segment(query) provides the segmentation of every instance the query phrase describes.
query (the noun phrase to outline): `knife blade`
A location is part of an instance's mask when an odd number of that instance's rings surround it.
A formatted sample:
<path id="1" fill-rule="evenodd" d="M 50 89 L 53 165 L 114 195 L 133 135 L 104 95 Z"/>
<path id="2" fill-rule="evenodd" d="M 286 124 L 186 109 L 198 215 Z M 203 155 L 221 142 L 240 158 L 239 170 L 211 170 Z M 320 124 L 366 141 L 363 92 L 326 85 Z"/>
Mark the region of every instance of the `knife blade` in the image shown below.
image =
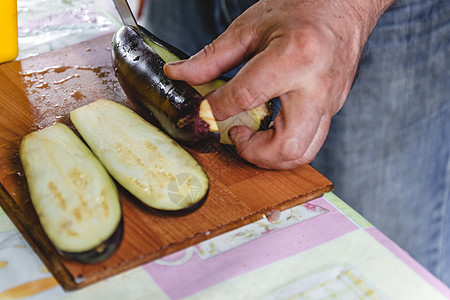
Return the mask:
<path id="1" fill-rule="evenodd" d="M 141 36 L 141 33 L 139 27 L 133 14 L 127 1 L 128 0 L 113 0 L 115 6 L 117 10 L 122 21 L 123 25 L 127 25 L 133 27 Z"/>

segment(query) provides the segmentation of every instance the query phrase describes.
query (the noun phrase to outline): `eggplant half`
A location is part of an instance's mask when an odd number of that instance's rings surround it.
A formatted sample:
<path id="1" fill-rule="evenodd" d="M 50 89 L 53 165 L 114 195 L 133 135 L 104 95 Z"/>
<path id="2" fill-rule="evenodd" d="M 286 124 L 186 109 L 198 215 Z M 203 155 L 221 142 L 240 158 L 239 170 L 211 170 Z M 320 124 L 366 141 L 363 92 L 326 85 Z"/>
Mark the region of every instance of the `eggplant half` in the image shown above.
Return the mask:
<path id="1" fill-rule="evenodd" d="M 163 68 L 165 63 L 189 58 L 184 52 L 156 37 L 144 28 L 140 26 L 141 36 L 131 26 L 122 26 L 114 35 L 112 45 L 112 58 L 116 76 L 129 99 L 152 114 L 160 124 L 164 131 L 177 141 L 188 144 L 193 144 L 201 140 L 215 136 L 220 132 L 221 142 L 231 143 L 228 137 L 229 126 L 246 125 L 256 130 L 260 129 L 261 122 L 268 119 L 271 110 L 264 104 L 253 110 L 244 112 L 222 122 L 216 122 L 208 102 L 204 97 L 208 93 L 222 86 L 226 81 L 220 78 L 206 84 L 194 87 L 183 81 L 172 80 L 165 75 Z"/>
<path id="2" fill-rule="evenodd" d="M 122 213 L 116 186 L 103 166 L 83 142 L 64 124 L 55 124 L 44 129 L 29 134 L 23 138 L 19 148 L 20 157 L 26 176 L 32 203 L 38 216 L 43 229 L 59 253 L 64 257 L 86 263 L 96 263 L 107 259 L 118 247 L 121 241 L 123 233 Z"/>
<path id="3" fill-rule="evenodd" d="M 198 163 L 189 153 L 163 132 L 143 119 L 130 109 L 114 101 L 102 99 L 72 111 L 69 116 L 76 128 L 89 146 L 111 175 L 127 190 L 146 205 L 157 210 L 177 212 L 184 211 L 191 211 L 201 206 L 207 196 L 209 189 L 209 177 Z"/>
<path id="4" fill-rule="evenodd" d="M 165 132 L 178 141 L 190 144 L 206 138 L 211 134 L 210 127 L 217 127 L 200 117 L 200 105 L 204 98 L 186 82 L 172 80 L 167 77 L 163 70 L 165 62 L 144 40 L 131 26 L 122 26 L 115 34 L 113 39 L 112 54 L 113 63 L 116 75 L 125 93 L 131 100 L 147 110 L 156 118 Z"/>

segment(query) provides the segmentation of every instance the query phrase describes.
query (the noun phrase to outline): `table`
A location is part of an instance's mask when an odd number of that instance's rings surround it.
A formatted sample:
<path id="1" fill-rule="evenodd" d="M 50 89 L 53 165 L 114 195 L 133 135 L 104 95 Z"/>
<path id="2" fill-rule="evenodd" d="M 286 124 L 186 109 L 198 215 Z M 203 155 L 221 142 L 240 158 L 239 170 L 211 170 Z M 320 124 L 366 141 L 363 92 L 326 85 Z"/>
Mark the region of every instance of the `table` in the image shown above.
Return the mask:
<path id="1" fill-rule="evenodd" d="M 450 299 L 450 290 L 379 231 L 331 192 L 322 197 L 282 212 L 279 219 L 271 223 L 266 218 L 203 242 L 189 248 L 74 292 L 66 292 L 57 283 L 5 214 L 0 209 L 0 299 L 20 298 L 37 299 L 152 299 L 284 299 L 288 298 L 315 299 L 337 298 L 345 299 Z M 99 1 L 87 0 L 54 2 L 49 0 L 18 1 L 20 58 L 79 42 L 114 30 L 119 25 L 111 2 L 106 0 Z"/>
<path id="2" fill-rule="evenodd" d="M 189 248 L 74 292 L 65 292 L 51 276 L 42 263 L 4 214 L 0 214 L 0 292 L 0 299 L 29 297 L 30 299 L 148 299 L 287 299 L 296 296 L 302 299 L 325 299 L 334 297 L 340 299 L 445 299 L 450 297 L 450 290 L 378 230 L 332 193 L 327 193 L 323 197 L 282 212 L 278 221 L 271 223 L 266 218 L 198 244 Z"/>

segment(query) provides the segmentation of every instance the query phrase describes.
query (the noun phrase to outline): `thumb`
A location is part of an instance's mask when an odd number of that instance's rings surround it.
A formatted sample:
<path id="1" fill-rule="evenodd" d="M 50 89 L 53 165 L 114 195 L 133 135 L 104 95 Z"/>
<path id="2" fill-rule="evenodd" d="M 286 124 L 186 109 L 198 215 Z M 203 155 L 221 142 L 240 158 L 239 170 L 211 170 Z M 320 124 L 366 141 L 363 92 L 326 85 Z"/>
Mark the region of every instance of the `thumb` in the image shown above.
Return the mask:
<path id="1" fill-rule="evenodd" d="M 206 83 L 214 79 L 242 63 L 244 61 L 250 41 L 252 35 L 248 35 L 249 38 L 243 39 L 236 38 L 236 33 L 240 36 L 245 36 L 230 27 L 221 35 L 215 40 L 189 59 L 165 64 L 164 71 L 168 77 L 172 79 L 185 81 L 192 85 L 198 85 Z"/>

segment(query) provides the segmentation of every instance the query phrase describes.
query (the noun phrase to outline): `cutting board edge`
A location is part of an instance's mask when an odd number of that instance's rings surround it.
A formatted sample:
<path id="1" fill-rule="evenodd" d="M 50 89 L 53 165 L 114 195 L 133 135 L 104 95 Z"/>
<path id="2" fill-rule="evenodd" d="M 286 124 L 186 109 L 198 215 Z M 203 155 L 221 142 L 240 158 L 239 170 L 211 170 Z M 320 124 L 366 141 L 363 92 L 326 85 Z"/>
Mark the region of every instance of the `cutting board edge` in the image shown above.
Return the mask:
<path id="1" fill-rule="evenodd" d="M 285 210 L 318 198 L 333 190 L 334 186 L 332 182 L 328 180 L 328 184 L 316 190 L 305 193 L 284 201 L 273 206 L 262 209 L 243 219 L 235 220 L 229 223 L 216 228 L 214 232 L 211 232 L 207 235 L 203 233 L 199 233 L 184 240 L 170 245 L 162 249 L 158 252 L 144 254 L 141 258 L 130 261 L 129 260 L 127 265 L 114 267 L 114 273 L 108 276 L 102 276 L 102 271 L 100 270 L 76 286 L 76 289 L 94 284 L 111 276 L 114 276 L 139 266 L 149 263 L 166 255 L 172 254 L 176 252 L 209 239 L 259 220 L 263 218 L 267 212 L 275 210 Z M 168 249 L 171 251 L 164 251 Z"/>
<path id="2" fill-rule="evenodd" d="M 63 262 L 63 258 L 58 254 L 54 248 L 49 247 L 48 241 L 44 241 L 37 236 L 31 234 L 33 225 L 28 221 L 23 212 L 6 190 L 0 182 L 0 203 L 3 209 L 19 231 L 37 254 L 44 264 L 65 291 L 71 291 L 79 289 L 96 283 L 107 278 L 114 276 L 157 259 L 165 255 L 171 254 L 198 243 L 256 221 L 264 217 L 266 213 L 275 210 L 284 210 L 307 202 L 322 196 L 324 193 L 332 191 L 335 186 L 330 182 L 328 184 L 319 189 L 286 200 L 273 206 L 262 209 L 247 217 L 242 220 L 236 220 L 215 229 L 207 235 L 199 233 L 182 241 L 153 253 L 148 253 L 133 261 L 129 261 L 127 265 L 118 265 L 113 268 L 114 271 L 105 276 L 104 270 L 100 270 L 89 277 L 77 283 L 75 278 L 65 266 Z M 165 250 L 170 249 L 170 251 Z"/>

